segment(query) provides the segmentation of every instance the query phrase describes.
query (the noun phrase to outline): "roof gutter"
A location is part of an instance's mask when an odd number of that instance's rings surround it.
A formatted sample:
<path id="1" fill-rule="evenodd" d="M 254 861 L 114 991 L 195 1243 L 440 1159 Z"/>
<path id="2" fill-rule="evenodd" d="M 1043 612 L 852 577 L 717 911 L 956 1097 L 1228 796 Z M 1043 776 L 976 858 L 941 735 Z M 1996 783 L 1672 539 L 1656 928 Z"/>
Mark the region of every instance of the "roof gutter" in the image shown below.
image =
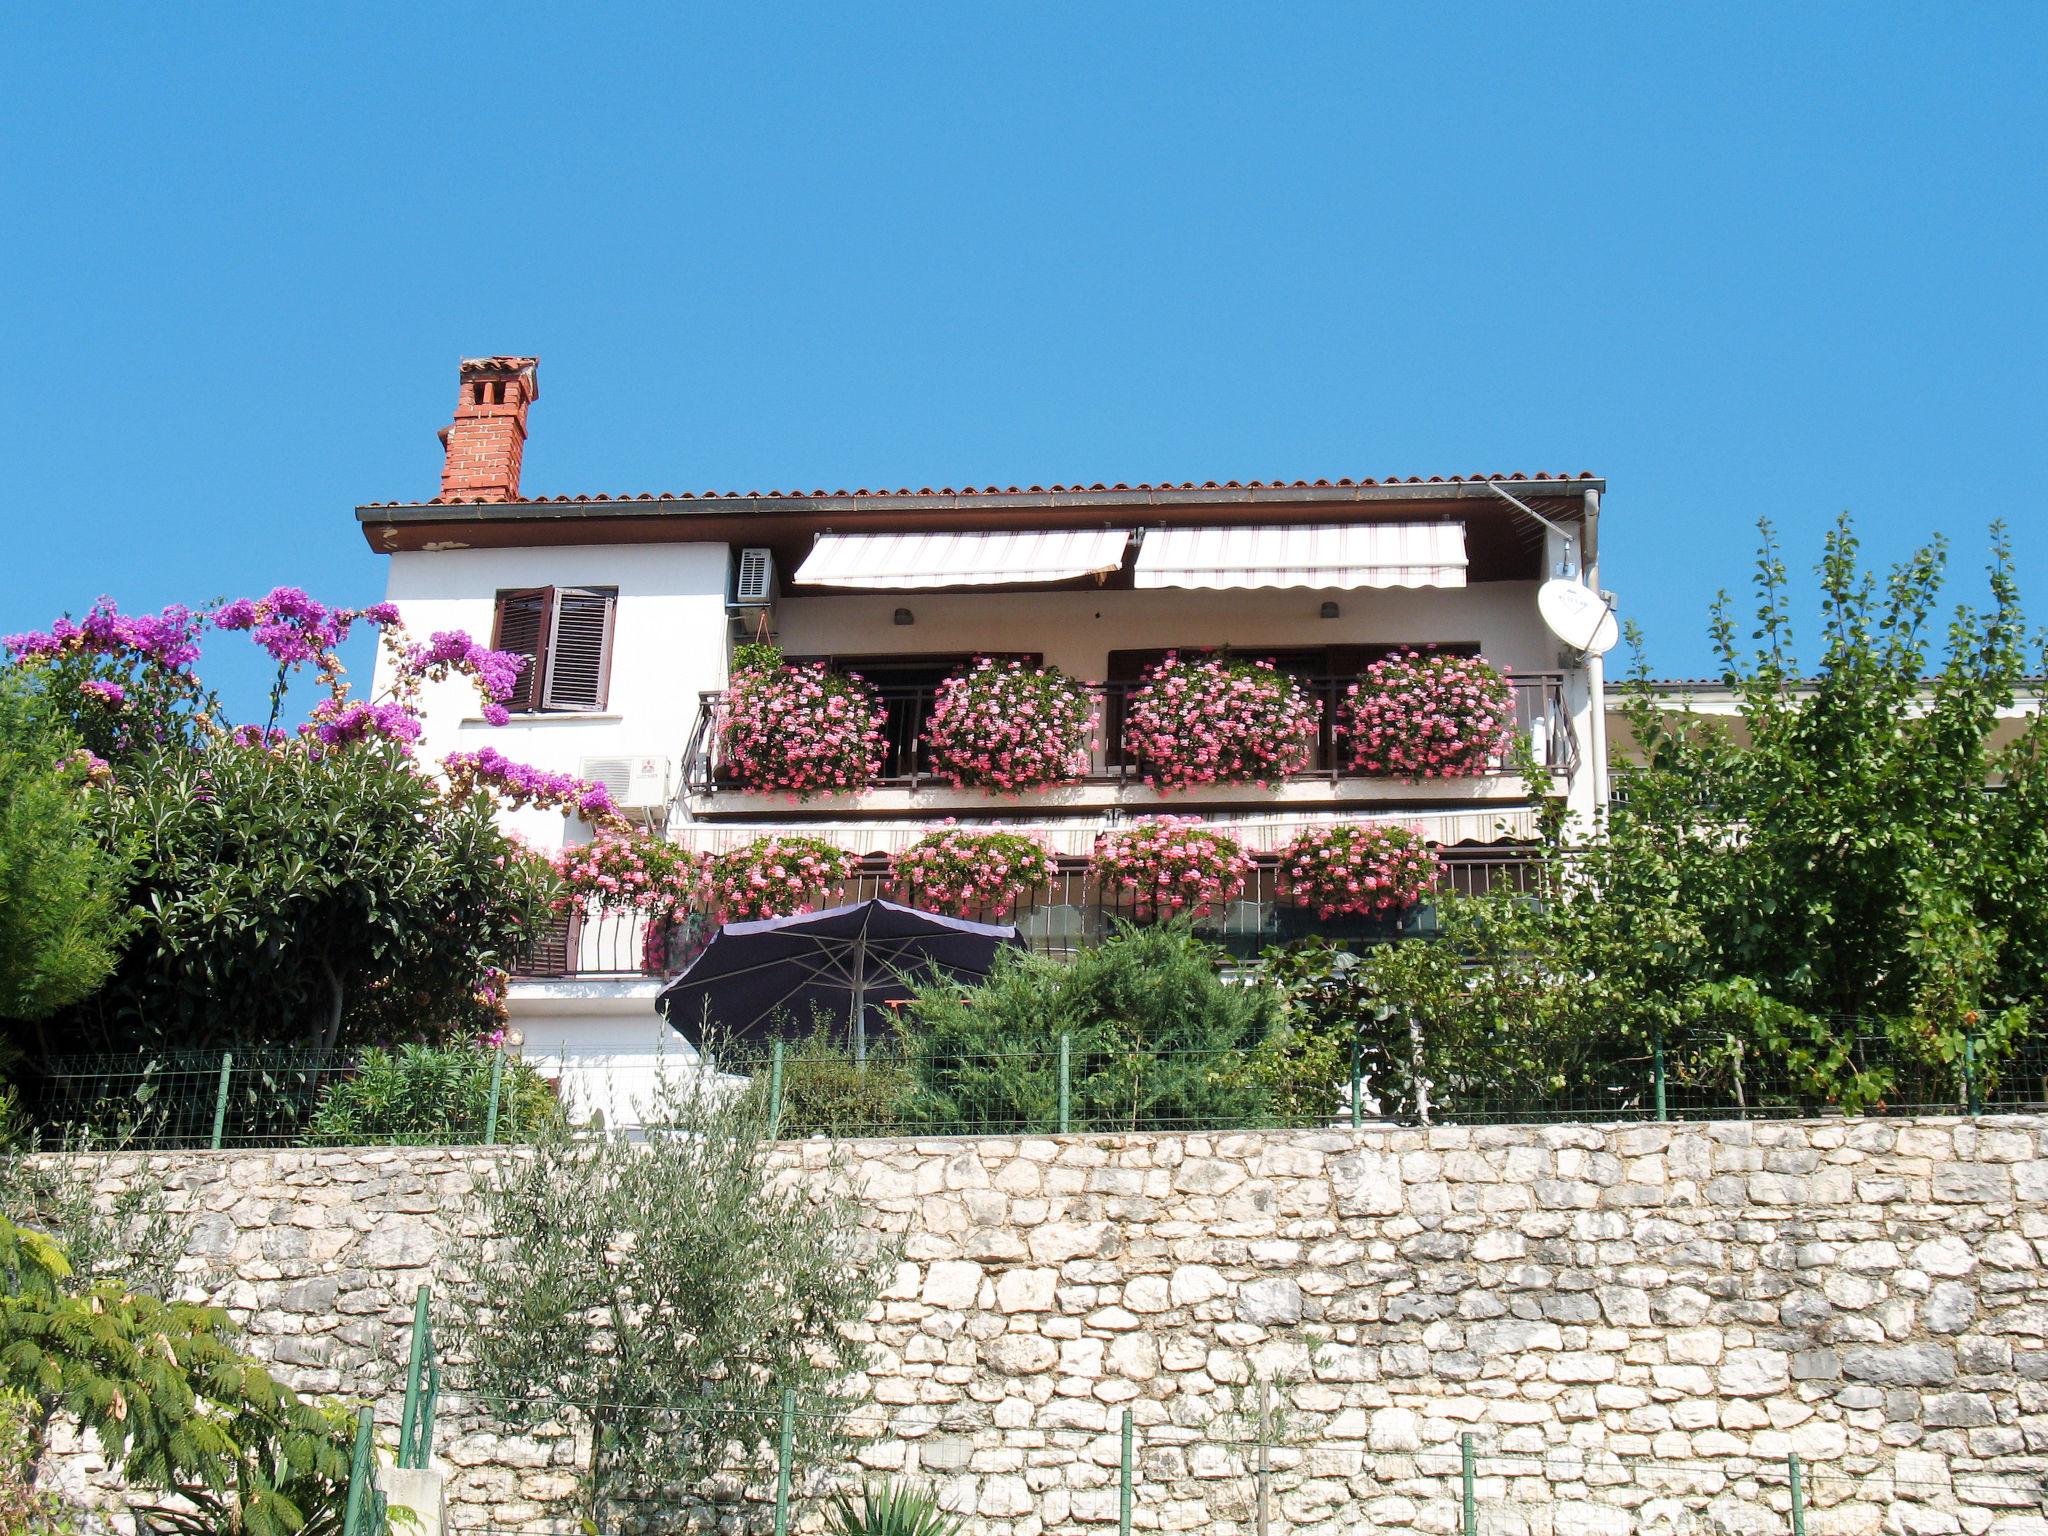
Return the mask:
<path id="1" fill-rule="evenodd" d="M 1367 486 L 1229 487 L 1156 490 L 835 496 L 722 496 L 595 500 L 360 505 L 355 512 L 365 526 L 477 522 L 572 521 L 593 519 L 699 517 L 745 515 L 878 513 L 1100 508 L 1126 513 L 1153 507 L 1164 513 L 1179 508 L 1264 505 L 1334 506 L 1492 501 L 1491 480 Z M 1579 499 L 1586 490 L 1604 490 L 1605 480 L 1510 481 L 1524 497 Z"/>

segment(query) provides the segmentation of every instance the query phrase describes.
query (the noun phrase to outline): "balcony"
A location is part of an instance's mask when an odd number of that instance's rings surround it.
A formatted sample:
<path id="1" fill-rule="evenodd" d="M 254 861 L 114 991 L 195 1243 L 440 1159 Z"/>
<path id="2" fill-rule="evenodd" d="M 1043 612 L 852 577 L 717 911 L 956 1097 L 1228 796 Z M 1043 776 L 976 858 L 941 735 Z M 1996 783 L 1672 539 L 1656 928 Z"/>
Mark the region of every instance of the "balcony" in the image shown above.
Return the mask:
<path id="1" fill-rule="evenodd" d="M 659 979 L 679 974 L 709 935 L 710 925 L 699 916 L 651 931 L 645 914 L 605 910 L 565 913 L 512 971 L 516 980 L 621 981 Z M 1256 857 L 1243 893 L 1222 912 L 1196 922 L 1196 927 L 1239 959 L 1250 959 L 1270 945 L 1315 935 L 1356 943 L 1377 943 L 1434 934 L 1435 914 L 1428 900 L 1397 916 L 1321 919 L 1311 910 L 1277 900 L 1275 861 L 1271 856 Z M 1101 942 L 1112 931 L 1113 921 L 1134 915 L 1126 905 L 1102 900 L 1084 858 L 1061 856 L 1055 883 L 1028 896 L 1015 913 L 969 913 L 986 921 L 1015 922 L 1032 949 L 1067 956 Z M 1437 889 L 1470 896 L 1498 890 L 1533 891 L 1539 870 L 1527 852 L 1517 848 L 1440 849 L 1442 872 Z M 832 906 L 892 895 L 887 857 L 871 856 L 861 859 L 853 877 L 825 896 L 817 905 Z"/>
<path id="2" fill-rule="evenodd" d="M 813 796 L 807 805 L 880 812 L 976 810 L 1026 801 L 1035 808 L 1178 807 L 1195 803 L 1313 805 L 1376 801 L 1422 802 L 1449 806 L 1524 799 L 1521 765 L 1505 753 L 1483 775 L 1420 782 L 1354 775 L 1342 766 L 1341 743 L 1333 729 L 1350 686 L 1362 679 L 1356 676 L 1298 678 L 1321 701 L 1321 736 L 1314 765 L 1269 788 L 1252 785 L 1214 786 L 1197 792 L 1163 793 L 1147 785 L 1144 758 L 1122 747 L 1122 725 L 1131 695 L 1144 685 L 1139 679 L 1085 684 L 1098 703 L 1102 741 L 1083 780 L 1018 796 L 957 787 L 932 774 L 924 736 L 938 685 L 879 685 L 871 689 L 883 706 L 884 761 L 881 776 L 863 791 Z M 682 794 L 694 815 L 787 811 L 788 795 L 750 791 L 737 783 L 718 750 L 727 697 L 723 691 L 702 692 L 684 759 Z M 1530 672 L 1508 678 L 1514 699 L 1515 727 L 1553 792 L 1560 792 L 1579 770 L 1580 746 L 1566 701 L 1562 672 Z"/>

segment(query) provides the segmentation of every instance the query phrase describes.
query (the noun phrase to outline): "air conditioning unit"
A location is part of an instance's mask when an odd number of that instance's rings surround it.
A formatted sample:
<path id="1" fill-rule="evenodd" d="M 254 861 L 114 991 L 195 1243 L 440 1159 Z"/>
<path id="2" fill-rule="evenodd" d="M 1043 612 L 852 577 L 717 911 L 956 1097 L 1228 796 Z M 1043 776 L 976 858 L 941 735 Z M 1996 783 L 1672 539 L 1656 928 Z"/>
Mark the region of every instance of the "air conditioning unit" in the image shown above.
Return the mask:
<path id="1" fill-rule="evenodd" d="M 670 801 L 671 765 L 666 756 L 596 757 L 582 759 L 579 771 L 581 777 L 604 785 L 615 804 L 624 812 L 641 812 L 651 816 L 664 813 Z"/>
<path id="2" fill-rule="evenodd" d="M 754 547 L 739 549 L 734 570 L 731 607 L 736 609 L 771 608 L 779 595 L 772 550 L 765 548 Z"/>

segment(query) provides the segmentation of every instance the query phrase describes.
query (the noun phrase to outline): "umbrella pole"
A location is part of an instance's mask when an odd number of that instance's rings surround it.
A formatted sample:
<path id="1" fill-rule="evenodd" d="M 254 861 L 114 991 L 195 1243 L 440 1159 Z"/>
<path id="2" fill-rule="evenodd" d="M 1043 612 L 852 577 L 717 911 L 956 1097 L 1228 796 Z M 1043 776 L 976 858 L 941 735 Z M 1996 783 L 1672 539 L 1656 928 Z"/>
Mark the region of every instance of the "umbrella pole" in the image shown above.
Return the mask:
<path id="1" fill-rule="evenodd" d="M 853 1015 L 852 1024 L 855 1059 L 857 1064 L 864 1066 L 866 1058 L 865 1001 L 866 922 L 864 918 L 861 930 L 855 942 L 853 959 L 852 1000 Z"/>

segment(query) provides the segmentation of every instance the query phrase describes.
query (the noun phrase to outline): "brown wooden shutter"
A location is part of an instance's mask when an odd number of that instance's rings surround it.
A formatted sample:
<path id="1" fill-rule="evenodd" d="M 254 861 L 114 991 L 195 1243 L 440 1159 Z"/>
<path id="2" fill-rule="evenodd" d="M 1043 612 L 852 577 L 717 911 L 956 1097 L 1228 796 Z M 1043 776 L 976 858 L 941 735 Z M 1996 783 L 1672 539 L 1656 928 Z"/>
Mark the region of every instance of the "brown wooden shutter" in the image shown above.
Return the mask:
<path id="1" fill-rule="evenodd" d="M 540 709 L 543 692 L 543 637 L 547 634 L 552 588 L 501 590 L 497 597 L 492 648 L 524 656 L 528 662 L 521 672 L 513 697 L 506 702 L 508 709 L 529 714 Z"/>
<path id="2" fill-rule="evenodd" d="M 611 641 L 616 589 L 562 588 L 555 592 L 546 674 L 542 694 L 544 709 L 560 711 L 592 711 L 604 709 L 607 700 Z"/>

